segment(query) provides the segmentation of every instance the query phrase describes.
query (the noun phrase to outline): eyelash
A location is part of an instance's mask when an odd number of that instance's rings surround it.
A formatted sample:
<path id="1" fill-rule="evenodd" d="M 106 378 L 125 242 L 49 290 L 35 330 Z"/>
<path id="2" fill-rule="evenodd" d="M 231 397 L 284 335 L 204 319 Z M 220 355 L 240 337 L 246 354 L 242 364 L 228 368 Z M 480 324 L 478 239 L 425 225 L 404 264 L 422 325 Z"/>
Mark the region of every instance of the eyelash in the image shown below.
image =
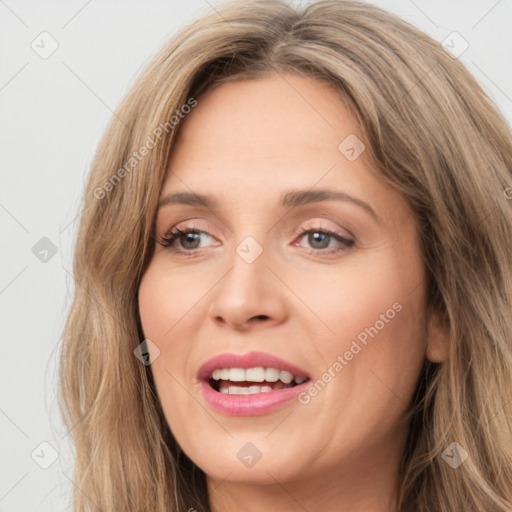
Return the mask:
<path id="1" fill-rule="evenodd" d="M 296 233 L 297 236 L 301 238 L 305 235 L 311 233 L 321 233 L 332 238 L 344 246 L 340 248 L 326 248 L 322 249 L 306 248 L 310 254 L 335 254 L 343 252 L 354 246 L 355 242 L 356 241 L 345 238 L 335 231 L 321 228 L 313 228 L 309 227 L 304 229 L 299 229 Z M 205 232 L 195 228 L 185 229 L 174 228 L 170 230 L 162 237 L 162 241 L 158 242 L 162 247 L 167 248 L 178 254 L 192 256 L 196 254 L 201 250 L 200 248 L 192 250 L 180 250 L 173 247 L 174 242 L 182 236 L 189 234 L 208 234 Z"/>

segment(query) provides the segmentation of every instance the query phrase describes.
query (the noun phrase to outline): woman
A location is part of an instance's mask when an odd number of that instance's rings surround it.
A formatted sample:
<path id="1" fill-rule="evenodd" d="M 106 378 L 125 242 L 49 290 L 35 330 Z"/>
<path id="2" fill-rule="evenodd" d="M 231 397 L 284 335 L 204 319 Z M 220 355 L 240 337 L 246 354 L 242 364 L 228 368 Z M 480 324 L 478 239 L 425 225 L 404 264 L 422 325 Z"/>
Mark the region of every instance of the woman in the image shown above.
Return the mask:
<path id="1" fill-rule="evenodd" d="M 77 285 L 64 336 L 61 366 L 62 408 L 76 443 L 75 510 L 178 511 L 289 510 L 360 511 L 506 511 L 512 508 L 512 484 L 511 201 L 512 137 L 505 120 L 466 69 L 437 43 L 403 21 L 375 7 L 354 1 L 326 0 L 298 10 L 276 1 L 228 2 L 181 31 L 155 57 L 124 100 L 103 139 L 91 170 L 76 249 L 74 272 Z"/>

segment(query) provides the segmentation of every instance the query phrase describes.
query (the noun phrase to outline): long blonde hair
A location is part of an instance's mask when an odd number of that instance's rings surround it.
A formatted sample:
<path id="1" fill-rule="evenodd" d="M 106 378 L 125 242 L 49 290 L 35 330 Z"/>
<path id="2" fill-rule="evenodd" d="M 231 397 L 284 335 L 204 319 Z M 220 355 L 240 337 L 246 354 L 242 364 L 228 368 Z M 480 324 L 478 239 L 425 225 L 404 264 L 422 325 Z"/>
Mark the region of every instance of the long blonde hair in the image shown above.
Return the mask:
<path id="1" fill-rule="evenodd" d="M 403 458 L 399 501 L 400 511 L 433 512 L 503 512 L 512 510 L 512 199 L 512 135 L 506 121 L 466 68 L 437 42 L 404 21 L 374 6 L 350 0 L 322 0 L 299 10 L 273 0 L 237 1 L 220 5 L 178 33 L 151 61 L 120 105 L 99 146 L 88 181 L 74 259 L 75 294 L 63 335 L 61 358 L 61 409 L 76 448 L 74 511 L 209 511 L 205 474 L 181 451 L 165 421 L 149 368 L 133 355 L 143 338 L 137 303 L 138 284 L 152 255 L 154 222 L 158 197 L 181 118 L 202 93 L 221 82 L 294 72 L 326 82 L 337 89 L 359 124 L 374 170 L 409 202 L 420 222 L 430 312 L 440 311 L 449 323 L 450 345 L 447 360 L 438 364 L 426 361 L 410 411 L 411 429 Z M 455 441 L 470 455 L 456 470 L 441 455 Z"/>

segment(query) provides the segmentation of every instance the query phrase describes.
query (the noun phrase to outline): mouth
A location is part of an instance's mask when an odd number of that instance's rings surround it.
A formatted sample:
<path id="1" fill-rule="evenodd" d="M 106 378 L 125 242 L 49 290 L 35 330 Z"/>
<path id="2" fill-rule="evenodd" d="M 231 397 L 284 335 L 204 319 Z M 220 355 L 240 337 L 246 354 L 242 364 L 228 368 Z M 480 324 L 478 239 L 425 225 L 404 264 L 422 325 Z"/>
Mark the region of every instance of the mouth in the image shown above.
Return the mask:
<path id="1" fill-rule="evenodd" d="M 207 381 L 211 388 L 220 393 L 234 395 L 249 395 L 261 393 L 266 393 L 294 387 L 308 381 L 309 377 L 302 375 L 296 375 L 288 371 L 272 367 L 263 367 L 242 368 L 229 368 L 215 369 Z"/>
<path id="2" fill-rule="evenodd" d="M 260 352 L 249 352 L 242 354 L 228 353 L 219 355 L 211 359 L 202 365 L 196 376 L 207 404 L 216 411 L 229 415 L 244 416 L 251 416 L 269 413 L 290 403 L 309 385 L 311 377 L 306 371 L 291 363 L 275 356 Z"/>

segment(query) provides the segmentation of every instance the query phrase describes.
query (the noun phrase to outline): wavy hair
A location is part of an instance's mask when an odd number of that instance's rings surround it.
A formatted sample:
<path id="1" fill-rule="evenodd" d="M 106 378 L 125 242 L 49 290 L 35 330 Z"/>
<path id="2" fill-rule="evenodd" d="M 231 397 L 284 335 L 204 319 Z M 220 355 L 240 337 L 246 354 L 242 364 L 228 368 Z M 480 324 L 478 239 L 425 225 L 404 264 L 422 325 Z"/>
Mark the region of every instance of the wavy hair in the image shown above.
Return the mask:
<path id="1" fill-rule="evenodd" d="M 422 257 L 426 268 L 429 312 L 439 311 L 449 324 L 449 352 L 442 363 L 425 362 L 409 412 L 410 430 L 401 465 L 399 510 L 405 512 L 504 512 L 512 510 L 512 198 L 512 133 L 505 119 L 466 68 L 437 42 L 403 20 L 372 5 L 352 0 L 322 0 L 299 9 L 276 0 L 237 1 L 224 3 L 178 32 L 157 54 L 133 84 L 106 130 L 94 159 L 85 192 L 74 258 L 75 291 L 62 338 L 59 403 L 76 449 L 74 512 L 96 511 L 157 512 L 210 511 L 205 474 L 181 451 L 165 420 L 149 369 L 133 355 L 143 338 L 137 302 L 138 285 L 152 255 L 156 206 L 184 106 L 200 99 L 201 94 L 223 82 L 293 73 L 323 81 L 336 89 L 360 126 L 372 169 L 407 200 L 421 224 Z M 442 452 L 455 441 L 470 455 L 456 470 L 443 460 Z"/>

